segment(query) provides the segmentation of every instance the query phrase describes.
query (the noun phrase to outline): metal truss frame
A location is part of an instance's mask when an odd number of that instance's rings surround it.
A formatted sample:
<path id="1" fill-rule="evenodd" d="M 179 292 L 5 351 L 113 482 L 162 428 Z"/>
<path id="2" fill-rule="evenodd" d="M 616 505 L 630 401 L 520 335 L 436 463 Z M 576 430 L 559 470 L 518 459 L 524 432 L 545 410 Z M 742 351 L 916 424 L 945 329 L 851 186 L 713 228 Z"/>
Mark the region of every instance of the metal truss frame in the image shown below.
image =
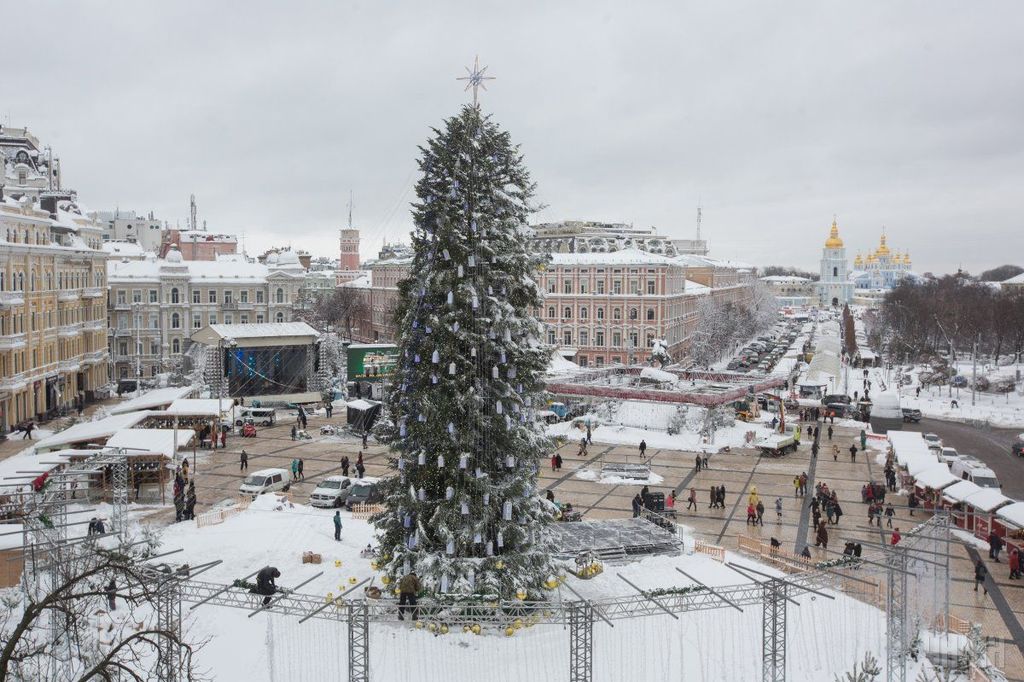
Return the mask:
<path id="1" fill-rule="evenodd" d="M 763 612 L 762 623 L 763 647 L 762 658 L 763 662 L 762 673 L 762 682 L 786 682 L 786 646 L 787 582 L 779 579 L 771 579 L 762 584 Z"/>
<path id="2" fill-rule="evenodd" d="M 565 606 L 570 628 L 570 682 L 591 682 L 593 678 L 593 642 L 594 608 L 589 602 L 567 602 Z"/>

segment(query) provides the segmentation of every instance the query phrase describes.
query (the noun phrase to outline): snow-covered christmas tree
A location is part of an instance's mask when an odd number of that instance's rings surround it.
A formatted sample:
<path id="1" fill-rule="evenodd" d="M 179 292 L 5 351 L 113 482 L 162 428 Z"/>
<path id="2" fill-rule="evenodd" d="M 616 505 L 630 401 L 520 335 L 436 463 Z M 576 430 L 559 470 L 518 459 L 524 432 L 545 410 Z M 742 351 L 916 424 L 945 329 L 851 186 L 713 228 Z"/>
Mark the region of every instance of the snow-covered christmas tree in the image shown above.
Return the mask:
<path id="1" fill-rule="evenodd" d="M 551 514 L 536 488 L 537 466 L 548 445 L 532 414 L 543 401 L 542 377 L 549 355 L 540 346 L 540 328 L 532 313 L 542 300 L 533 275 L 540 262 L 526 251 L 533 185 L 519 150 L 507 135 L 474 104 L 447 120 L 422 149 L 419 165 L 422 175 L 416 186 L 413 275 L 401 284 L 397 314 L 400 356 L 379 435 L 397 453 L 390 463 L 397 473 L 385 482 L 385 511 L 374 520 L 381 531 L 384 570 L 395 579 L 414 569 L 427 589 L 441 594 L 536 595 L 552 571 L 542 535 Z"/>

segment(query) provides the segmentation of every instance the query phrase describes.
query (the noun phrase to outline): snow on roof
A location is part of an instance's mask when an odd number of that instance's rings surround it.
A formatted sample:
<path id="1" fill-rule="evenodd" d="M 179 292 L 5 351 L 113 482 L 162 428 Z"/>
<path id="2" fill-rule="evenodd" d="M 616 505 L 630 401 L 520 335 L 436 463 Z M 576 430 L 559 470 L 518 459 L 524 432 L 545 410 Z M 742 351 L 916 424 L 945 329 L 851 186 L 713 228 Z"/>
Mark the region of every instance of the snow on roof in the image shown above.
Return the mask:
<path id="1" fill-rule="evenodd" d="M 94 454 L 99 450 L 66 449 L 52 452 L 38 453 L 29 448 L 19 453 L 0 461 L 0 482 L 4 482 L 28 485 L 31 479 L 24 478 L 28 472 L 43 472 L 50 471 L 61 465 L 51 463 L 66 461 L 74 456 L 88 456 Z"/>
<path id="2" fill-rule="evenodd" d="M 1024 502 L 1016 502 L 1001 508 L 997 511 L 996 515 L 1002 519 L 1020 528 L 1024 529 Z"/>
<path id="3" fill-rule="evenodd" d="M 982 489 L 981 487 L 969 480 L 961 480 L 943 490 L 943 496 L 955 502 L 963 502 L 966 498 Z"/>
<path id="4" fill-rule="evenodd" d="M 359 410 L 366 410 L 381 404 L 377 402 L 372 402 L 360 399 L 359 399 L 345 403 L 346 407 Z"/>
<path id="5" fill-rule="evenodd" d="M 215 417 L 222 414 L 221 405 L 225 408 L 225 412 L 230 410 L 232 402 L 230 399 L 224 402 L 214 399 L 185 399 L 175 399 L 163 413 L 172 416 L 179 415 L 195 416 L 198 415 Z"/>
<path id="6" fill-rule="evenodd" d="M 1022 273 L 1003 281 L 1002 284 L 1024 284 L 1024 273 Z"/>
<path id="7" fill-rule="evenodd" d="M 170 387 L 153 389 L 136 398 L 131 399 L 114 406 L 108 411 L 114 415 L 121 414 L 143 410 L 167 407 L 175 401 L 184 398 L 192 393 L 194 387 Z"/>
<path id="8" fill-rule="evenodd" d="M 75 443 L 104 440 L 108 439 L 119 431 L 133 427 L 147 417 L 150 413 L 143 411 L 112 415 L 100 420 L 76 424 L 71 427 L 39 441 L 36 445 L 37 451 L 44 450 L 50 450 Z"/>
<path id="9" fill-rule="evenodd" d="M 988 513 L 1013 501 L 1012 499 L 1005 496 L 998 490 L 994 488 L 982 488 L 967 497 L 962 501 L 984 512 Z"/>
<path id="10" fill-rule="evenodd" d="M 689 294 L 696 295 L 704 295 L 709 293 L 713 290 L 709 287 L 700 283 L 688 279 L 685 280 L 684 291 Z"/>
<path id="11" fill-rule="evenodd" d="M 915 477 L 924 472 L 934 467 L 935 464 L 940 463 L 936 455 L 930 453 L 926 454 L 915 454 L 909 458 L 904 466 L 907 470 L 909 474 Z"/>
<path id="12" fill-rule="evenodd" d="M 215 335 L 221 338 L 230 338 L 239 341 L 243 339 L 289 337 L 316 337 L 320 334 L 309 325 L 303 322 L 286 322 L 282 323 L 221 324 L 209 325 L 208 329 Z"/>
<path id="13" fill-rule="evenodd" d="M 920 486 L 925 487 L 929 487 L 935 490 L 941 490 L 954 484 L 961 480 L 950 472 L 949 468 L 943 463 L 938 462 L 921 472 L 915 475 L 916 483 Z"/>
<path id="14" fill-rule="evenodd" d="M 125 449 L 139 454 L 144 453 L 158 453 L 172 458 L 175 451 L 175 429 L 124 429 L 113 435 L 107 442 L 108 447 Z M 196 433 L 190 429 L 177 429 L 177 447 L 183 447 L 190 444 Z"/>
<path id="15" fill-rule="evenodd" d="M 811 281 L 810 279 L 798 276 L 789 276 L 778 275 L 774 276 L 765 276 L 760 278 L 762 281 L 780 283 L 806 283 Z"/>
<path id="16" fill-rule="evenodd" d="M 220 258 L 214 261 L 192 261 L 150 258 L 145 260 L 119 261 L 114 260 L 108 261 L 109 280 L 112 284 L 159 280 L 162 272 L 179 275 L 183 269 L 187 272 L 190 281 L 197 282 L 229 281 L 239 283 L 263 283 L 271 272 L 267 265 L 236 258 Z"/>
<path id="17" fill-rule="evenodd" d="M 675 259 L 632 248 L 606 253 L 557 253 L 551 254 L 550 265 L 555 266 L 588 265 L 680 265 Z"/>
<path id="18" fill-rule="evenodd" d="M 552 352 L 546 374 L 550 375 L 571 372 L 575 372 L 581 369 L 579 365 L 567 359 L 556 350 Z"/>
<path id="19" fill-rule="evenodd" d="M 671 373 L 652 367 L 645 367 L 641 370 L 640 377 L 660 382 L 669 382 L 674 383 L 678 381 L 679 377 Z"/>
<path id="20" fill-rule="evenodd" d="M 123 241 L 115 241 L 102 242 L 102 250 L 113 256 L 140 257 L 147 253 L 140 244 L 135 242 Z"/>
<path id="21" fill-rule="evenodd" d="M 367 274 L 360 274 L 359 276 L 349 281 L 343 282 L 340 286 L 344 287 L 361 288 L 370 288 L 372 285 L 371 275 Z"/>

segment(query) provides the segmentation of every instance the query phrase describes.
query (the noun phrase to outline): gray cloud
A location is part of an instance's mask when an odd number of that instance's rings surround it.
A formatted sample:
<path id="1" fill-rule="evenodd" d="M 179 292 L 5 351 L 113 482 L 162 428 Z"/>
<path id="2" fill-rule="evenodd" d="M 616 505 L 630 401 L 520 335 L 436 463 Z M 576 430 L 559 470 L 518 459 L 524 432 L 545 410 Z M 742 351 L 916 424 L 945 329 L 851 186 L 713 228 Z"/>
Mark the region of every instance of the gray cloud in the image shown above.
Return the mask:
<path id="1" fill-rule="evenodd" d="M 917 270 L 979 269 L 1024 258 L 1021 197 L 1024 184 L 1024 40 L 1024 7 L 1015 2 L 966 3 L 712 2 L 435 2 L 314 2 L 37 3 L 8 6 L 3 15 L 35 30 L 5 31 L 4 113 L 35 131 L 61 155 L 66 179 L 90 206 L 151 210 L 171 219 L 185 217 L 189 192 L 195 192 L 211 229 L 243 232 L 250 250 L 288 242 L 316 253 L 334 254 L 350 188 L 356 195 L 355 220 L 364 232 L 364 255 L 407 234 L 417 145 L 467 98 L 454 79 L 477 52 L 496 77 L 483 104 L 522 146 L 546 207 L 538 219 L 591 218 L 657 226 L 668 235 L 690 236 L 699 195 L 714 254 L 757 262 L 814 266 L 832 214 L 837 212 L 850 253 L 873 246 L 884 223 L 894 248 L 910 248 Z"/>

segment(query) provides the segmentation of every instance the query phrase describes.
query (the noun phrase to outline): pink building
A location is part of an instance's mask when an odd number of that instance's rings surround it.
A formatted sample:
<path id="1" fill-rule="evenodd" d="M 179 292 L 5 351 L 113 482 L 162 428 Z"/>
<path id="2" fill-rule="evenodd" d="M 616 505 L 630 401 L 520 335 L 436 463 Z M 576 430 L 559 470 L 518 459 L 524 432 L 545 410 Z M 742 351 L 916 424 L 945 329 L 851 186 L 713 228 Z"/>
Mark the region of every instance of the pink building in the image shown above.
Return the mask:
<path id="1" fill-rule="evenodd" d="M 234 235 L 220 234 L 197 230 L 190 230 L 168 229 L 163 234 L 159 257 L 166 258 L 168 252 L 174 247 L 179 251 L 183 260 L 190 261 L 215 261 L 219 255 L 237 254 L 237 239 Z"/>
<path id="2" fill-rule="evenodd" d="M 360 234 L 358 229 L 350 228 L 340 230 L 340 249 L 339 266 L 337 274 L 337 282 L 339 286 L 347 282 L 353 281 L 360 276 L 360 258 L 359 254 Z"/>

